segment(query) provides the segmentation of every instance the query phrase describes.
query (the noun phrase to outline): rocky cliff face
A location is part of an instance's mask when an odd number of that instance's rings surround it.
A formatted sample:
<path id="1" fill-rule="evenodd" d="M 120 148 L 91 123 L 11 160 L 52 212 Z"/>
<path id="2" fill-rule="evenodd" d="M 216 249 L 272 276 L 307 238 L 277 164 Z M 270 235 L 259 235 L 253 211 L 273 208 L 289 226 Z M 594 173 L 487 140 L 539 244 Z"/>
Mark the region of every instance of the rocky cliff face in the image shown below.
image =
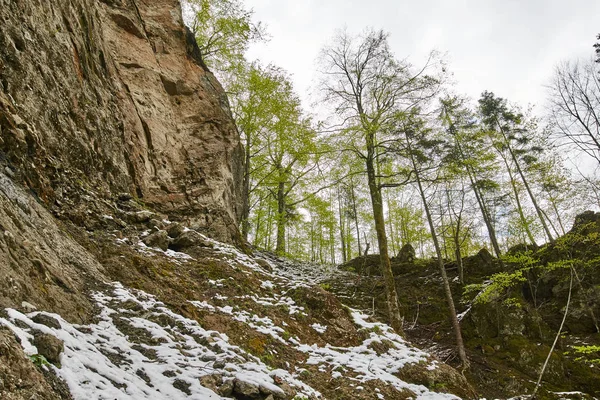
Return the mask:
<path id="1" fill-rule="evenodd" d="M 231 117 L 226 96 L 214 77 L 204 66 L 194 41 L 186 35 L 178 0 L 104 0 L 30 1 L 0 0 L 0 159 L 8 175 L 25 184 L 56 214 L 78 222 L 84 217 L 87 202 L 113 198 L 124 192 L 133 195 L 144 204 L 221 240 L 230 242 L 236 239 L 240 195 L 238 191 L 241 163 L 239 138 Z"/>

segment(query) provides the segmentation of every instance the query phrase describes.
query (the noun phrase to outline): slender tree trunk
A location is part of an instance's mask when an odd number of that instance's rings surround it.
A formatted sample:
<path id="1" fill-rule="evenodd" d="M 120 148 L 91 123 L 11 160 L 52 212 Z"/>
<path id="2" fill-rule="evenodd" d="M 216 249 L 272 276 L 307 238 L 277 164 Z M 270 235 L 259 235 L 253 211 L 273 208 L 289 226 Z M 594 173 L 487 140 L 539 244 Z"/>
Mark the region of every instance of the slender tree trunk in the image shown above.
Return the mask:
<path id="1" fill-rule="evenodd" d="M 279 182 L 277 192 L 277 215 L 276 217 L 277 229 L 276 254 L 281 256 L 285 254 L 286 244 L 286 234 L 285 236 L 286 228 L 286 222 L 285 195 L 285 182 Z"/>
<path id="2" fill-rule="evenodd" d="M 355 191 L 354 184 L 352 178 L 351 179 L 351 193 L 353 210 L 356 232 L 358 251 L 358 256 L 361 256 L 362 252 L 360 234 L 358 219 L 357 207 L 356 204 Z"/>
<path id="3" fill-rule="evenodd" d="M 455 334 L 455 338 L 458 352 L 462 365 L 463 370 L 469 368 L 469 361 L 466 355 L 465 349 L 460 326 L 457 316 L 454 302 L 449 282 L 445 268 L 442 254 L 442 250 L 437 236 L 432 216 L 425 194 L 415 160 L 409 143 L 408 148 L 419 191 L 420 196 L 422 200 L 429 226 L 436 253 L 438 265 L 442 279 L 451 322 Z"/>
<path id="4" fill-rule="evenodd" d="M 243 181 L 243 191 L 242 214 L 242 227 L 242 235 L 243 239 L 247 241 L 250 228 L 249 213 L 250 215 L 250 182 L 251 154 L 250 143 L 251 145 L 250 135 L 246 133 L 245 154 L 244 174 Z"/>
<path id="5" fill-rule="evenodd" d="M 346 238 L 344 213 L 343 210 L 342 197 L 340 193 L 339 186 L 338 188 L 338 209 L 339 223 L 340 231 L 339 229 L 341 243 L 342 259 L 343 263 L 347 263 L 346 244 Z"/>
<path id="6" fill-rule="evenodd" d="M 474 193 L 482 214 L 493 248 L 500 263 L 503 264 L 501 258 L 502 254 L 496 236 L 495 230 L 492 223 L 491 218 L 488 211 L 481 193 L 477 187 L 475 182 L 474 177 L 468 166 L 467 168 L 469 171 L 469 177 Z"/>
<path id="7" fill-rule="evenodd" d="M 454 250 L 459 278 L 460 283 L 464 285 L 464 267 L 462 258 L 460 236 L 460 231 L 462 223 L 462 215 L 464 208 L 464 184 L 462 193 L 461 206 L 456 221 L 454 221 L 452 216 L 453 212 L 451 204 L 449 190 L 446 188 L 447 207 L 452 228 L 452 237 L 454 244 Z"/>
<path id="8" fill-rule="evenodd" d="M 262 239 L 260 236 L 260 230 L 262 226 L 261 222 L 263 218 L 261 218 L 261 214 L 265 211 L 261 208 L 263 207 L 263 202 L 262 198 L 261 198 L 258 204 L 257 213 L 258 213 L 258 217 L 256 221 L 255 233 L 254 242 L 255 245 L 260 247 L 261 245 Z"/>
<path id="9" fill-rule="evenodd" d="M 367 152 L 366 165 L 368 182 L 377 237 L 380 255 L 381 270 L 386 289 L 387 300 L 387 304 L 391 326 L 398 334 L 403 335 L 402 318 L 400 313 L 399 302 L 397 293 L 395 280 L 392 271 L 388 251 L 387 239 L 385 229 L 385 224 L 381 191 L 378 185 L 376 177 L 374 161 L 374 134 L 367 132 L 366 137 Z"/>
<path id="10" fill-rule="evenodd" d="M 568 297 L 565 309 L 561 323 L 558 331 L 547 357 L 543 365 L 539 376 L 530 399 L 535 399 L 536 394 L 541 384 L 542 379 L 551 356 L 555 348 L 561 333 L 568 314 L 571 299 L 573 279 L 573 270 L 571 267 L 571 276 Z"/>
<path id="11" fill-rule="evenodd" d="M 558 222 L 561 229 L 562 235 L 566 235 L 566 231 L 564 227 L 560 213 L 558 209 L 555 201 L 551 199 L 550 202 L 557 217 Z"/>
<path id="12" fill-rule="evenodd" d="M 465 284 L 464 277 L 464 267 L 463 263 L 459 237 L 459 231 L 457 230 L 453 237 L 455 248 L 455 255 L 459 277 L 459 280 L 461 284 Z"/>
<path id="13" fill-rule="evenodd" d="M 393 228 L 392 214 L 389 197 L 389 192 L 386 197 L 387 206 L 388 210 L 388 218 L 390 237 L 391 246 L 392 254 L 397 254 L 397 251 L 395 245 L 394 229 Z"/>
<path id="14" fill-rule="evenodd" d="M 266 224 L 267 224 L 266 248 L 270 251 L 272 250 L 272 231 L 273 223 L 272 219 L 273 215 L 273 209 L 272 205 L 270 201 L 268 201 L 268 212 Z"/>
<path id="15" fill-rule="evenodd" d="M 484 220 L 492 246 L 500 264 L 503 268 L 504 264 L 501 258 L 502 254 L 496 236 L 495 230 L 492 223 L 491 218 L 488 211 L 481 193 L 476 185 L 475 176 L 470 165 L 466 164 L 465 166 L 468 173 L 469 179 Z M 456 143 L 460 153 L 463 160 L 466 160 L 462 148 L 460 141 L 456 138 Z"/>
<path id="16" fill-rule="evenodd" d="M 503 127 L 496 118 L 496 122 L 499 127 L 512 159 L 514 163 L 518 173 L 522 180 L 535 209 L 539 219 L 548 238 L 550 242 L 554 241 L 553 237 L 545 220 L 543 216 L 540 208 L 524 174 L 521 168 L 517 158 L 511 146 Z"/>
<path id="17" fill-rule="evenodd" d="M 499 149 L 498 151 L 504 163 L 506 168 L 509 175 L 509 179 L 512 187 L 516 202 L 517 206 L 517 210 L 523 226 L 530 242 L 535 248 L 537 248 L 537 244 L 533 235 L 530 229 L 529 224 L 524 214 L 515 180 L 509 164 L 503 154 L 502 155 Z"/>
<path id="18" fill-rule="evenodd" d="M 314 262 L 316 261 L 315 246 L 315 233 L 314 224 L 315 224 L 314 220 L 314 216 L 311 215 L 310 237 L 311 261 Z"/>

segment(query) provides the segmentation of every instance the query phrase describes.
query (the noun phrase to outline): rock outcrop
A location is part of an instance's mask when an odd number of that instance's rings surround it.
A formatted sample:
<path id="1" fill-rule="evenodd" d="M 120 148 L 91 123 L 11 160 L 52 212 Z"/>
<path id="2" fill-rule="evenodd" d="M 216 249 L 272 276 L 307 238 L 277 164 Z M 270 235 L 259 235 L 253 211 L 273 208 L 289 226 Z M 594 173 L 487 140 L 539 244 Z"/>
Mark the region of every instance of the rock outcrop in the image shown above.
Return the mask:
<path id="1" fill-rule="evenodd" d="M 236 241 L 240 198 L 241 147 L 223 89 L 202 62 L 197 46 L 184 27 L 178 0 L 110 0 L 26 1 L 0 0 L 0 160 L 7 173 L 26 185 L 58 215 L 71 216 L 68 211 L 90 200 L 88 191 L 102 198 L 115 197 L 124 192 L 129 193 L 145 204 L 174 219 L 179 219 L 215 238 L 229 242 Z"/>

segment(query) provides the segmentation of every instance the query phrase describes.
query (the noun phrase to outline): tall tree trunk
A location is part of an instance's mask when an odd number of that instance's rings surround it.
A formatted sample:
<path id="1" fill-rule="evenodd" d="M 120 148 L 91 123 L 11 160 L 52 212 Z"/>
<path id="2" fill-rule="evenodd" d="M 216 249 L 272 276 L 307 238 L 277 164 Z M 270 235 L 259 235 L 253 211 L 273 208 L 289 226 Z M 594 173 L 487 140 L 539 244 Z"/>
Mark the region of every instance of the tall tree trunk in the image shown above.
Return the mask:
<path id="1" fill-rule="evenodd" d="M 346 242 L 345 221 L 344 217 L 342 197 L 340 193 L 339 186 L 338 187 L 338 207 L 339 227 L 340 239 L 341 243 L 342 259 L 343 263 L 347 263 Z"/>
<path id="2" fill-rule="evenodd" d="M 495 231 L 488 211 L 481 193 L 476 184 L 474 171 L 470 165 L 466 164 L 465 166 L 468 173 L 469 180 L 470 182 L 485 223 L 492 246 L 500 264 L 503 268 L 504 264 L 501 258 L 502 254 L 497 240 Z M 463 160 L 466 160 L 460 141 L 456 138 L 456 143 Z"/>
<path id="3" fill-rule="evenodd" d="M 241 231 L 243 239 L 247 241 L 250 228 L 249 213 L 250 215 L 250 180 L 251 178 L 250 173 L 251 161 L 250 136 L 246 133 L 245 154 L 244 174 L 243 181 L 243 189 L 242 216 L 241 223 L 242 221 Z"/>
<path id="4" fill-rule="evenodd" d="M 389 192 L 386 197 L 387 206 L 388 210 L 388 218 L 390 237 L 391 246 L 392 254 L 397 254 L 397 251 L 395 245 L 395 241 L 393 225 L 392 218 L 392 213 L 390 205 Z"/>
<path id="5" fill-rule="evenodd" d="M 537 248 L 537 244 L 524 214 L 519 195 L 518 190 L 515 179 L 509 164 L 503 154 L 502 155 L 499 149 L 498 151 L 504 163 L 506 168 L 509 175 L 509 179 L 512 187 L 516 202 L 517 206 L 517 210 L 520 218 L 529 240 L 534 247 Z"/>
<path id="6" fill-rule="evenodd" d="M 566 235 L 566 231 L 564 227 L 560 213 L 557 207 L 556 202 L 552 199 L 550 199 L 550 204 L 551 202 L 554 211 L 557 217 L 558 222 L 561 229 L 562 235 Z"/>
<path id="7" fill-rule="evenodd" d="M 532 202 L 545 232 L 550 242 L 554 242 L 554 239 L 545 220 L 540 208 L 525 176 L 521 168 L 517 158 L 511 146 L 508 138 L 506 133 L 504 129 L 497 119 L 496 120 L 497 124 L 499 127 L 512 159 L 516 167 L 517 171 L 521 178 Z"/>
<path id="8" fill-rule="evenodd" d="M 429 207 L 421 181 L 420 175 L 417 168 L 416 163 L 409 144 L 409 151 L 421 199 L 424 207 L 436 253 L 438 266 L 442 277 L 445 295 L 448 307 L 450 320 L 454 330 L 456 343 L 459 356 L 463 369 L 469 368 L 469 361 L 466 355 L 465 349 L 460 326 L 457 316 L 454 302 L 442 255 L 442 252 L 435 228 L 432 215 Z"/>
<path id="9" fill-rule="evenodd" d="M 279 255 L 284 255 L 286 247 L 285 238 L 286 226 L 285 191 L 285 182 L 279 182 L 277 192 L 277 214 L 276 219 L 277 229 L 276 254 Z"/>
<path id="10" fill-rule="evenodd" d="M 375 150 L 373 133 L 367 132 L 366 137 L 367 156 L 366 163 L 368 182 L 377 237 L 380 255 L 381 270 L 386 289 L 387 304 L 391 326 L 398 334 L 403 335 L 402 318 L 400 312 L 399 303 L 394 276 L 393 275 L 389 258 L 382 199 L 381 192 L 376 177 L 374 159 L 374 150 Z"/>
<path id="11" fill-rule="evenodd" d="M 357 240 L 358 252 L 358 256 L 362 255 L 361 241 L 360 237 L 360 233 L 358 220 L 357 205 L 356 207 L 355 189 L 354 184 L 352 179 L 352 177 L 350 181 L 351 183 L 351 192 L 353 211 L 354 218 L 356 231 Z"/>
<path id="12" fill-rule="evenodd" d="M 268 212 L 266 224 L 267 224 L 266 249 L 267 248 L 270 252 L 272 249 L 272 231 L 273 223 L 272 219 L 273 209 L 272 205 L 270 201 L 267 201 L 268 205 Z"/>
<path id="13" fill-rule="evenodd" d="M 484 220 L 492 246 L 499 261 L 502 264 L 501 258 L 502 254 L 496 236 L 495 230 L 493 226 L 489 212 L 486 206 L 482 195 L 479 189 L 476 185 L 473 174 L 468 166 L 469 176 L 471 184 Z"/>
<path id="14" fill-rule="evenodd" d="M 452 215 L 453 211 L 451 205 L 450 197 L 448 189 L 446 189 L 447 208 L 449 213 L 450 221 L 452 228 L 452 237 L 454 244 L 454 250 L 459 278 L 460 283 L 464 285 L 464 267 L 462 257 L 460 237 L 460 231 L 462 223 L 462 215 L 464 208 L 464 191 L 462 191 L 461 208 L 457 217 L 456 221 L 454 221 Z"/>

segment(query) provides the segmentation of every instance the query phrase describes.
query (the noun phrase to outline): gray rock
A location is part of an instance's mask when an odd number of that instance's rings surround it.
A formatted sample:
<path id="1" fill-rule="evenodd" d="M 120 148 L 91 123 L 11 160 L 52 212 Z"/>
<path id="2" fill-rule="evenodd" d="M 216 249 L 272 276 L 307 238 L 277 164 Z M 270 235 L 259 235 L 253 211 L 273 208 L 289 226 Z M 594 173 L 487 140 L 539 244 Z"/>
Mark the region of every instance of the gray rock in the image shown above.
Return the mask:
<path id="1" fill-rule="evenodd" d="M 236 378 L 233 385 L 234 385 L 233 392 L 239 395 L 248 397 L 249 398 L 255 398 L 260 395 L 260 391 L 259 386 L 253 383 L 244 381 Z"/>
<path id="2" fill-rule="evenodd" d="M 60 355 L 64 349 L 64 343 L 59 339 L 52 335 L 39 332 L 34 334 L 33 344 L 37 349 L 39 354 L 44 356 L 49 362 L 55 365 L 60 365 Z"/>
<path id="3" fill-rule="evenodd" d="M 209 375 L 206 375 L 199 378 L 200 384 L 205 387 L 213 391 L 218 393 L 218 388 L 222 385 L 223 381 L 222 376 L 218 374 L 213 374 Z"/>
<path id="4" fill-rule="evenodd" d="M 269 272 L 272 272 L 272 267 L 269 262 L 265 260 L 260 258 L 256 258 L 255 260 L 258 265 L 265 270 Z"/>
<path id="5" fill-rule="evenodd" d="M 222 396 L 226 397 L 230 397 L 233 393 L 234 389 L 234 381 L 232 380 L 225 380 L 218 388 L 217 393 Z"/>
<path id="6" fill-rule="evenodd" d="M 35 322 L 55 329 L 61 329 L 61 326 L 58 320 L 53 317 L 41 313 L 36 315 L 31 320 Z"/>
<path id="7" fill-rule="evenodd" d="M 169 244 L 169 238 L 167 232 L 163 230 L 152 233 L 143 239 L 143 243 L 150 247 L 155 247 L 159 248 L 164 251 L 168 250 Z"/>
<path id="8" fill-rule="evenodd" d="M 286 400 L 293 399 L 296 395 L 297 394 L 296 390 L 291 387 L 287 382 L 283 381 L 277 385 L 282 389 L 283 393 L 283 395 L 280 393 L 275 393 L 273 394 L 276 400 Z"/>
<path id="9" fill-rule="evenodd" d="M 161 230 L 165 229 L 165 223 L 157 219 L 153 219 L 155 218 L 148 220 L 147 226 L 152 229 L 156 229 Z"/>
<path id="10" fill-rule="evenodd" d="M 178 223 L 171 223 L 166 229 L 170 237 L 175 238 L 176 238 L 183 234 L 185 230 L 184 226 Z"/>
<path id="11" fill-rule="evenodd" d="M 207 247 L 212 248 L 213 246 L 204 236 L 195 231 L 191 230 L 187 230 L 177 237 L 172 243 L 171 248 L 178 251 L 193 247 Z"/>

